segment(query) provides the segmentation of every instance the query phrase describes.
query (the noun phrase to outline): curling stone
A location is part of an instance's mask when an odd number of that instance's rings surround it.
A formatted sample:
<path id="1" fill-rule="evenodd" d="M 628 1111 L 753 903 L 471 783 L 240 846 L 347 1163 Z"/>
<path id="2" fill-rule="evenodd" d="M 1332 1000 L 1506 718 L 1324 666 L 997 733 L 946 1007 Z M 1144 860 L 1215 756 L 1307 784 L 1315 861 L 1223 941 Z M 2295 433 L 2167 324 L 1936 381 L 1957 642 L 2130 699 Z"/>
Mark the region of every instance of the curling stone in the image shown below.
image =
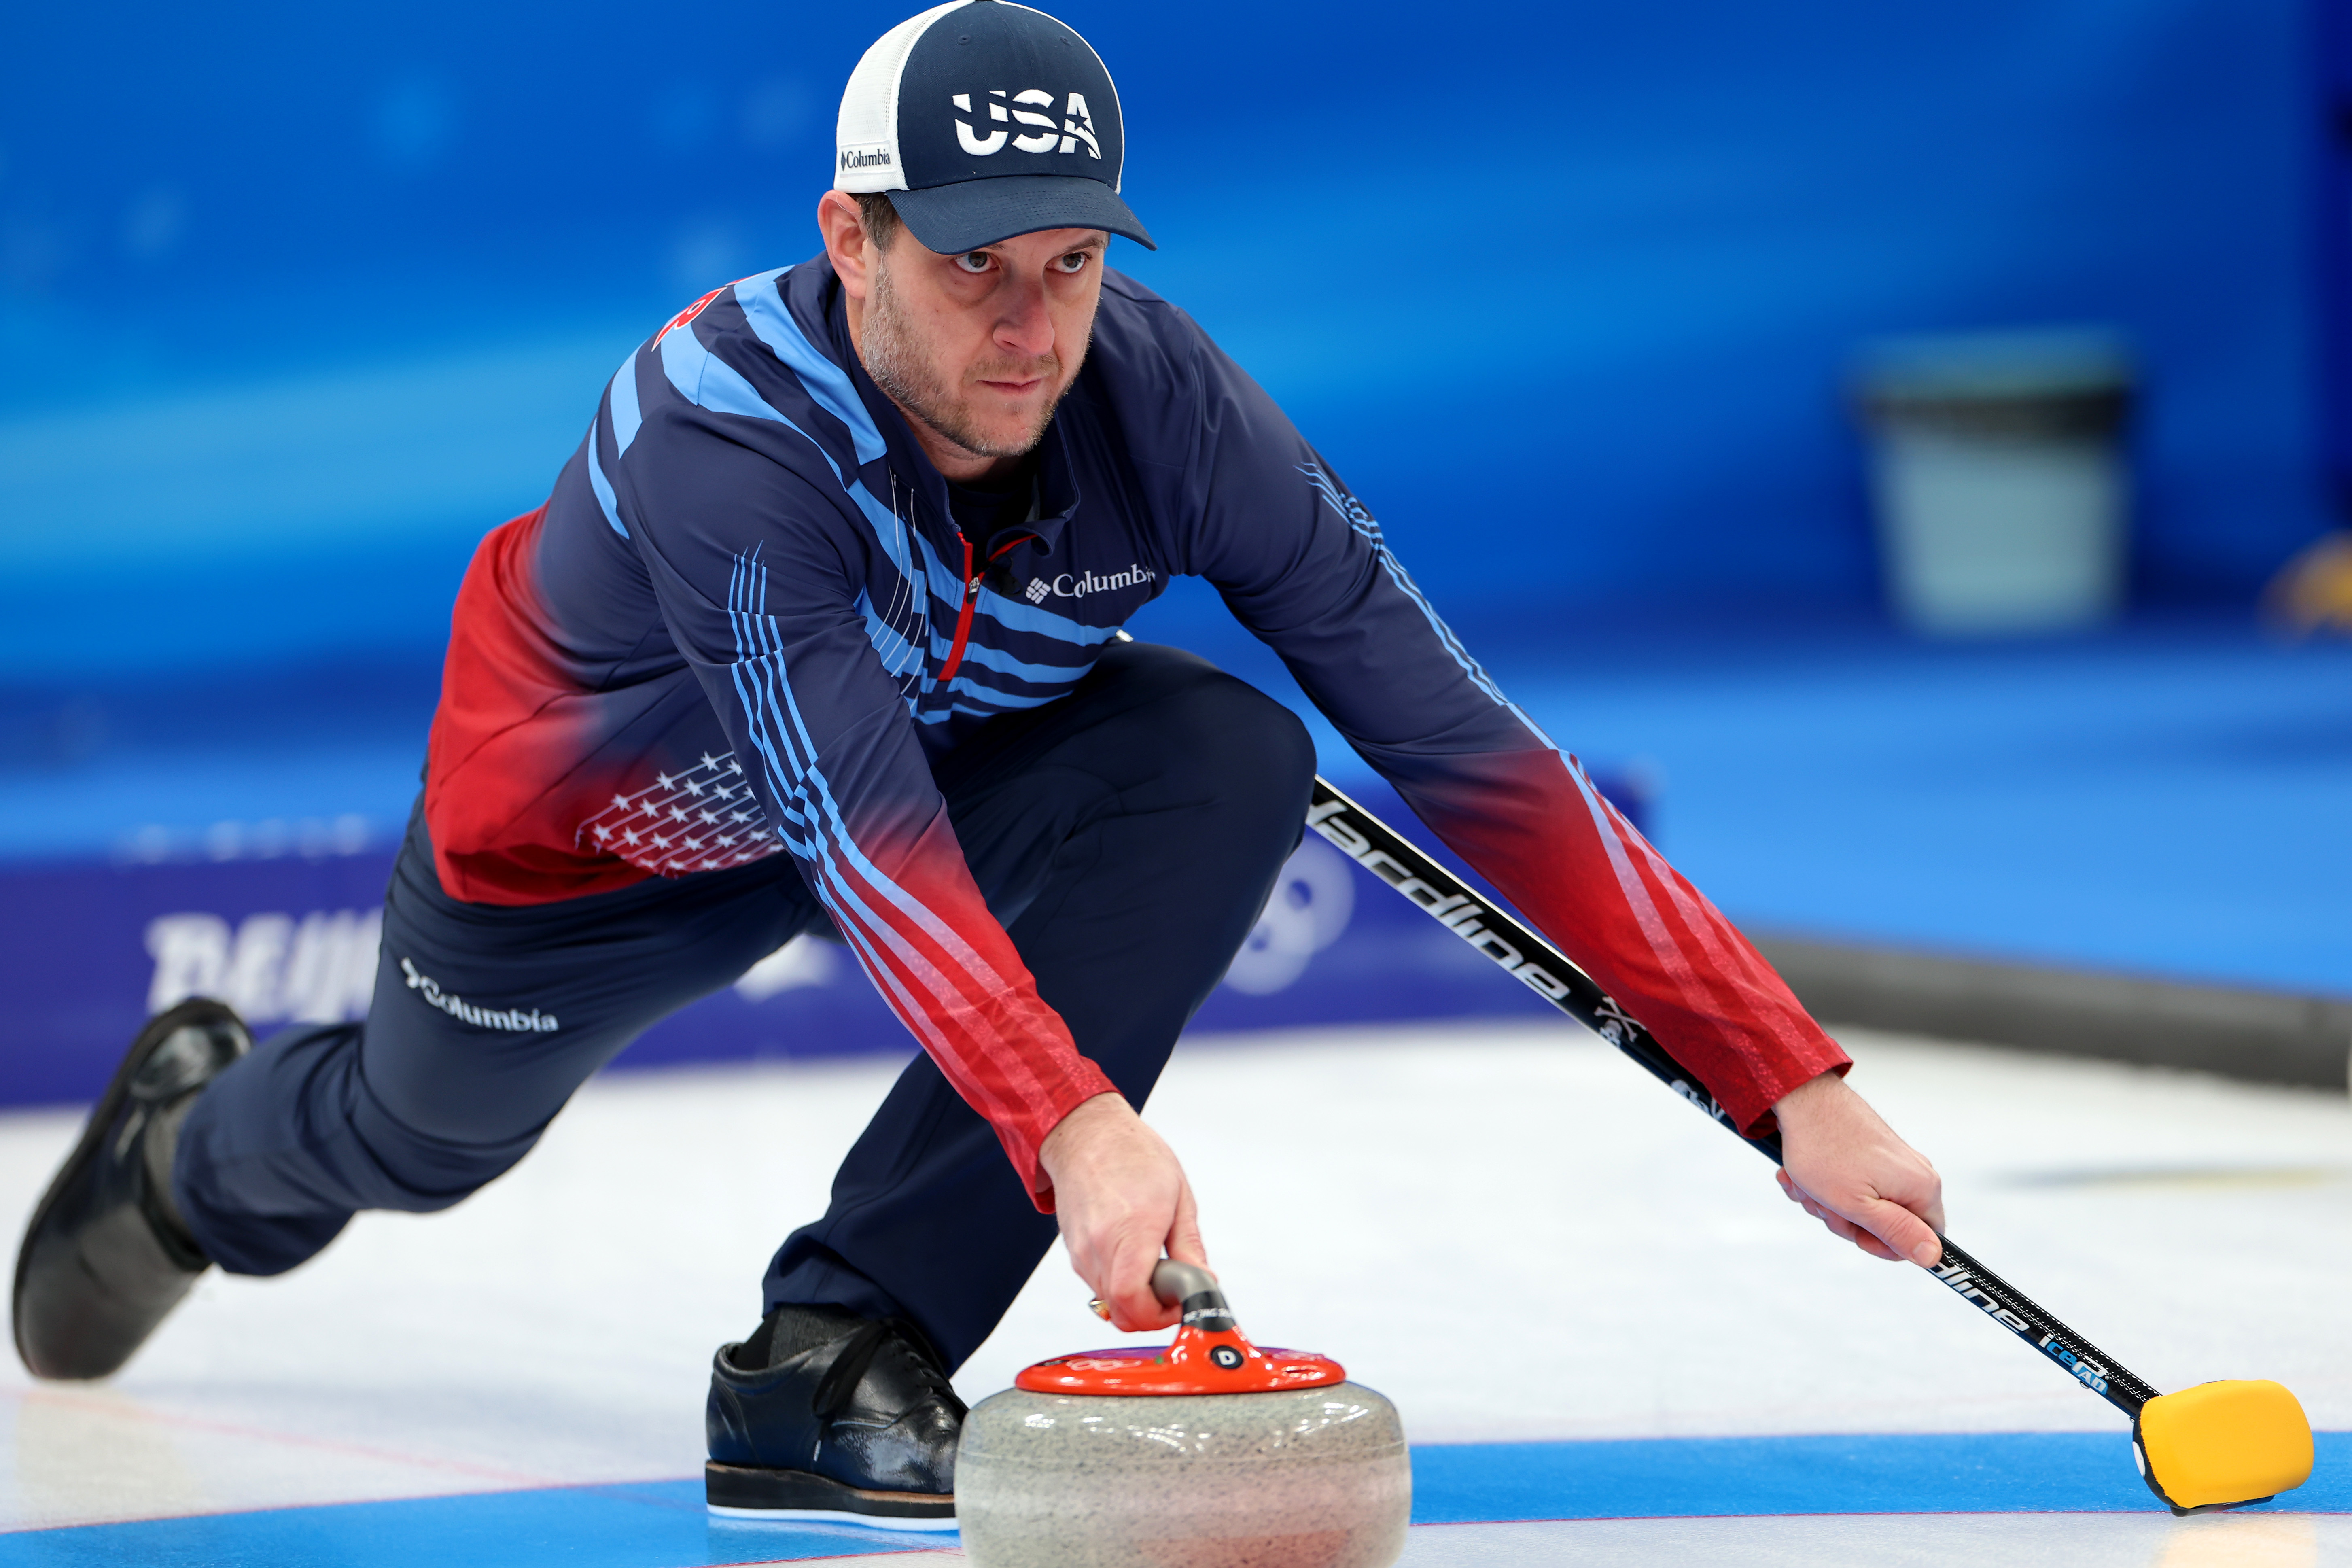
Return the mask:
<path id="1" fill-rule="evenodd" d="M 1163 1259 L 1151 1280 L 1161 1300 L 1181 1302 L 1184 1317 L 1169 1347 L 1129 1347 L 1057 1357 L 1024 1370 L 1012 1388 L 971 1408 L 962 1429 L 956 1470 L 957 1521 L 966 1558 L 982 1568 L 1387 1568 L 1402 1552 L 1411 1501 L 1411 1470 L 1397 1411 L 1377 1392 L 1348 1382 L 1339 1363 L 1314 1353 L 1254 1346 L 1241 1332 L 1213 1278 L 1196 1267 Z"/>

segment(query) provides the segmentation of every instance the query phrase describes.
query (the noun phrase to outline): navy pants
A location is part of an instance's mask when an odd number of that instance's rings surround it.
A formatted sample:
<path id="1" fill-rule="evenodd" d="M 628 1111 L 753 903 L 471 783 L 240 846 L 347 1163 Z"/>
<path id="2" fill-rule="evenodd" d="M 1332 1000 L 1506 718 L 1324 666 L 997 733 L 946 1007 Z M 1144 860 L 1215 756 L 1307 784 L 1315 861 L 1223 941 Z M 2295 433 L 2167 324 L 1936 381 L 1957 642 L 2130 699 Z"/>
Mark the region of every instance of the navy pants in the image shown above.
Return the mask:
<path id="1" fill-rule="evenodd" d="M 520 1162 L 578 1086 L 656 1020 L 731 983 L 758 960 L 825 917 L 786 858 L 535 907 L 501 907 L 453 900 L 439 889 L 421 818 L 412 822 L 388 890 L 376 989 L 364 1024 L 300 1027 L 275 1035 L 212 1084 L 183 1125 L 173 1193 L 205 1253 L 230 1272 L 274 1275 L 313 1257 L 361 1209 L 434 1211 L 453 1205 Z M 1178 1037 L 1250 931 L 1300 832 L 1314 766 L 1311 742 L 1295 715 L 1192 655 L 1146 644 L 1119 644 L 1065 698 L 1034 711 L 995 721 L 933 769 L 976 882 L 1079 1047 L 1140 1108 Z M 870 1316 L 908 1315 L 957 1366 L 987 1337 L 1055 1237 L 1055 1221 L 1034 1210 L 989 1127 L 920 1056 L 899 1078 L 836 1175 L 827 1213 L 786 1239 L 764 1279 L 765 1305 L 834 1303 Z M 476 1010 L 472 1023 L 429 1000 L 436 993 Z"/>

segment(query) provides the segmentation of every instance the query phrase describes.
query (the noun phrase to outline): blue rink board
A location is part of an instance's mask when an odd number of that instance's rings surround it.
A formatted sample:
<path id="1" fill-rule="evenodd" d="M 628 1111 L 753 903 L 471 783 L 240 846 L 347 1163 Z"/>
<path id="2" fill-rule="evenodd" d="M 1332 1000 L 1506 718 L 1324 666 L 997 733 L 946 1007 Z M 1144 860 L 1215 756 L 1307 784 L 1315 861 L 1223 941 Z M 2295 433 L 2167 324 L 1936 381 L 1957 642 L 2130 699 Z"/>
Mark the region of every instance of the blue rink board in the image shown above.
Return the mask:
<path id="1" fill-rule="evenodd" d="M 1414 1449 L 1414 1522 L 1775 1515 L 2159 1511 L 2137 1479 L 2124 1436 L 2108 1433 L 1681 1438 L 1423 1447 Z M 954 1544 L 954 1535 L 891 1535 L 846 1528 L 736 1524 L 706 1515 L 699 1479 L 301 1508 L 21 1532 L 0 1537 L 0 1567 L 135 1563 L 160 1568 L 408 1568 L 424 1562 L 447 1568 L 667 1568 L 902 1553 Z M 2314 1479 L 2285 1505 L 2296 1512 L 2352 1513 L 2352 1433 L 2321 1433 Z"/>

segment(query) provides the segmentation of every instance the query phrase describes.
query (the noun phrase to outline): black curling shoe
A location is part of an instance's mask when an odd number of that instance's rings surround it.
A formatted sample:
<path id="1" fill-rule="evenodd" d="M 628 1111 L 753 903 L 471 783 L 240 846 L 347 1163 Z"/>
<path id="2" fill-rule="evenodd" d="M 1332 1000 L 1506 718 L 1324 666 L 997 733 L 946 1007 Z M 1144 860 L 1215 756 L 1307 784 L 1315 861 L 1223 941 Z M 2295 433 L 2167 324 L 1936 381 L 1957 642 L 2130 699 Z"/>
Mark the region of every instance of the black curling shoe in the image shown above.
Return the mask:
<path id="1" fill-rule="evenodd" d="M 95 1379 L 118 1371 L 185 1294 L 209 1263 L 174 1214 L 168 1192 L 169 1152 L 192 1096 L 252 1047 L 251 1037 L 234 1012 L 218 1002 L 194 998 L 152 1018 L 137 1037 L 31 1219 L 17 1258 L 12 1300 L 15 1343 L 28 1371 L 46 1379 Z"/>
<path id="2" fill-rule="evenodd" d="M 724 1346 L 715 1358 L 707 1413 L 706 1500 L 712 1513 L 747 1519 L 827 1520 L 904 1531 L 954 1529 L 953 1468 L 965 1409 L 939 1358 L 917 1328 L 900 1318 L 869 1321 L 837 1307 L 782 1307 L 769 1316 L 747 1342 Z"/>

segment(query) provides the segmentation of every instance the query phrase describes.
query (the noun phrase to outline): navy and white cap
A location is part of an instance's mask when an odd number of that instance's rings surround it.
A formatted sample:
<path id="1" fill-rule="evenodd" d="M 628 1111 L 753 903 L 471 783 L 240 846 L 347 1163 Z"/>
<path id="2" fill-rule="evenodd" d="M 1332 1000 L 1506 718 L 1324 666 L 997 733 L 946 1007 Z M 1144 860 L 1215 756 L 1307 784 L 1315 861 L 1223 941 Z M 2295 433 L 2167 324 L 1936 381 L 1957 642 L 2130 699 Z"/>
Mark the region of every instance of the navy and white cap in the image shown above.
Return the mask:
<path id="1" fill-rule="evenodd" d="M 885 193 L 914 237 L 935 253 L 959 255 L 1025 233 L 1061 228 L 1097 228 L 1157 247 L 1118 194 L 1125 143 L 1117 91 L 1099 57 L 1079 34 L 1043 12 L 1005 0 L 950 0 L 899 24 L 869 47 L 852 74 L 838 110 L 835 190 L 855 194 Z"/>

